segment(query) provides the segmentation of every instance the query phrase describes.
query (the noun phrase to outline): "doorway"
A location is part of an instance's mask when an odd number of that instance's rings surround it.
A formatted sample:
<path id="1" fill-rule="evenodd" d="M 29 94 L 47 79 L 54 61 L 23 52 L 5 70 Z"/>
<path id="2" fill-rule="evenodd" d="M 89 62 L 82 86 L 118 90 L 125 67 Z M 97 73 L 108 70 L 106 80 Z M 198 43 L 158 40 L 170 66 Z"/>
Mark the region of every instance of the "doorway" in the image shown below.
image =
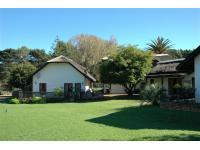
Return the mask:
<path id="1" fill-rule="evenodd" d="M 168 88 L 169 92 L 168 90 L 169 95 L 173 95 L 176 94 L 177 90 L 176 89 L 179 85 L 181 88 L 182 84 L 182 78 L 168 78 Z"/>
<path id="2" fill-rule="evenodd" d="M 72 98 L 73 94 L 73 83 L 64 83 L 64 97 L 67 98 Z"/>

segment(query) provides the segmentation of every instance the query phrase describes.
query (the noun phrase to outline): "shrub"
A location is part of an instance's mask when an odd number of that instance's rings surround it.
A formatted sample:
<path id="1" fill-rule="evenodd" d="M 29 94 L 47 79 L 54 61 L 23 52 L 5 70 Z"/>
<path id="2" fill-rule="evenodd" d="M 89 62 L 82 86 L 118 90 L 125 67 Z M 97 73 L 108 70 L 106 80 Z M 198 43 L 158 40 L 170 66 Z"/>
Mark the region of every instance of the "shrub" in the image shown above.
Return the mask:
<path id="1" fill-rule="evenodd" d="M 24 104 L 30 104 L 32 102 L 32 98 L 23 98 L 22 100 L 21 98 L 21 103 Z"/>
<path id="2" fill-rule="evenodd" d="M 152 103 L 153 105 L 157 105 L 161 102 L 160 101 L 166 100 L 166 95 L 165 91 L 167 91 L 161 88 L 156 84 L 150 84 L 152 85 L 147 85 L 141 93 L 141 95 L 143 99 L 148 101 Z"/>
<path id="3" fill-rule="evenodd" d="M 92 91 L 95 93 L 103 93 L 103 88 L 92 88 Z"/>
<path id="4" fill-rule="evenodd" d="M 0 95 L 3 95 L 3 90 L 0 86 Z"/>
<path id="5" fill-rule="evenodd" d="M 33 97 L 31 101 L 33 102 L 31 103 L 37 104 L 41 104 L 46 102 L 45 99 L 46 98 L 36 96 L 34 97 Z"/>
<path id="6" fill-rule="evenodd" d="M 8 103 L 11 104 L 20 104 L 20 99 L 14 98 L 12 99 L 10 99 Z"/>
<path id="7" fill-rule="evenodd" d="M 65 101 L 65 99 L 63 98 L 47 98 L 46 101 L 48 103 L 60 103 Z"/>
<path id="8" fill-rule="evenodd" d="M 60 87 L 59 88 L 55 88 L 54 91 L 54 95 L 60 97 L 64 95 L 64 89 Z"/>

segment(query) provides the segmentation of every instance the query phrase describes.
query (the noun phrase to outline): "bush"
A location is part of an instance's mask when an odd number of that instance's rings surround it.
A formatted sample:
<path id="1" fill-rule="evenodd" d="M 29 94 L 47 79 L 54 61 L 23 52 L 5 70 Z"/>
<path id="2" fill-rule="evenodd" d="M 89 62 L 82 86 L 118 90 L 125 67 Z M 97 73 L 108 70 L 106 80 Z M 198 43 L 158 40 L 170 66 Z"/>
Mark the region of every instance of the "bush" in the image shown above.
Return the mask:
<path id="1" fill-rule="evenodd" d="M 46 101 L 48 103 L 60 103 L 65 101 L 65 99 L 63 98 L 47 98 Z"/>
<path id="2" fill-rule="evenodd" d="M 3 95 L 3 90 L 0 86 L 0 95 Z"/>
<path id="3" fill-rule="evenodd" d="M 54 91 L 54 95 L 60 97 L 64 95 L 64 89 L 60 87 L 59 88 L 55 88 Z"/>
<path id="4" fill-rule="evenodd" d="M 41 104 L 46 102 L 45 99 L 46 98 L 36 96 L 32 98 L 31 102 L 35 104 Z"/>
<path id="5" fill-rule="evenodd" d="M 32 98 L 23 98 L 25 99 L 21 99 L 21 103 L 24 104 L 28 104 L 32 103 Z"/>
<path id="6" fill-rule="evenodd" d="M 8 103 L 11 104 L 20 104 L 20 99 L 14 98 L 12 99 L 10 99 Z"/>
<path id="7" fill-rule="evenodd" d="M 153 105 L 157 105 L 161 102 L 160 101 L 166 100 L 166 95 L 165 91 L 167 91 L 161 88 L 156 84 L 150 84 L 152 85 L 147 85 L 141 93 L 141 95 L 143 99 L 148 101 L 152 103 Z"/>
<path id="8" fill-rule="evenodd" d="M 92 91 L 95 93 L 103 93 L 103 88 L 92 88 Z"/>

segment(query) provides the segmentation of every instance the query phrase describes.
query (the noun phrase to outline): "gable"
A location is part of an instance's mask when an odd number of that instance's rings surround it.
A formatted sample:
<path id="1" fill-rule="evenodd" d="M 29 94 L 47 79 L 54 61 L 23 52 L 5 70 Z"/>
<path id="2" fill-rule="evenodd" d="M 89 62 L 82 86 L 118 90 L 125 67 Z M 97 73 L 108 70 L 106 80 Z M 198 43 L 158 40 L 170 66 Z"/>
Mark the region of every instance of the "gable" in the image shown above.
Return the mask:
<path id="1" fill-rule="evenodd" d="M 35 79 L 43 81 L 49 81 L 60 82 L 61 80 L 70 81 L 68 82 L 77 81 L 83 81 L 85 78 L 86 77 L 82 74 L 71 65 L 68 63 L 48 63 L 41 69 L 36 73 L 33 76 Z"/>

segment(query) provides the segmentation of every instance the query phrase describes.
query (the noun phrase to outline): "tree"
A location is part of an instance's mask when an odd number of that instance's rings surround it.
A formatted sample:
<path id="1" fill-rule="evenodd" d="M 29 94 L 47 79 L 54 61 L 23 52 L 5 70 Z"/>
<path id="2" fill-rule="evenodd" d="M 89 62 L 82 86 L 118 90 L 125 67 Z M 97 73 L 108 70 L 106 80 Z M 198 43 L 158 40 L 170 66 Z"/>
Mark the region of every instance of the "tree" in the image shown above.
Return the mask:
<path id="1" fill-rule="evenodd" d="M 106 83 L 112 84 L 112 83 L 116 84 L 120 84 L 124 86 L 126 91 L 128 95 L 132 95 L 136 86 L 140 81 L 144 80 L 146 75 L 150 72 L 152 64 L 152 53 L 150 52 L 141 51 L 141 50 L 134 46 L 130 46 L 126 47 L 123 47 L 118 54 L 112 56 L 105 60 L 100 63 L 99 71 L 100 73 L 100 78 L 101 82 Z"/>
<path id="2" fill-rule="evenodd" d="M 39 66 L 43 63 L 47 61 L 50 57 L 50 55 L 45 53 L 45 51 L 40 49 L 31 49 L 24 46 L 21 47 L 17 49 L 11 49 L 11 48 L 0 51 L 0 84 L 1 84 L 6 87 L 11 87 L 12 85 L 9 81 L 11 78 L 11 72 L 15 69 L 18 64 L 26 64 L 24 65 L 25 67 L 27 63 L 30 64 L 30 63 L 38 67 Z M 25 82 L 24 80 L 23 82 Z"/>
<path id="3" fill-rule="evenodd" d="M 2 64 L 7 63 L 11 63 L 16 61 L 17 60 L 16 56 L 16 52 L 17 53 L 15 49 L 9 48 L 7 49 L 3 49 L 5 50 L 0 51 L 0 63 L 4 63 Z"/>
<path id="4" fill-rule="evenodd" d="M 116 41 L 114 37 L 111 37 L 110 40 L 104 40 L 100 38 L 93 35 L 80 34 L 80 35 L 75 36 L 68 40 L 66 43 L 62 41 L 57 38 L 53 46 L 53 55 L 55 56 L 62 55 L 66 56 L 70 58 L 81 65 L 85 67 L 97 78 L 98 78 L 98 71 L 97 66 L 103 57 L 110 55 L 116 52 L 117 48 L 117 46 Z"/>
<path id="5" fill-rule="evenodd" d="M 74 56 L 75 54 L 76 56 L 76 51 L 74 46 L 69 41 L 65 42 L 59 39 L 59 37 L 57 36 L 52 46 L 52 51 L 53 49 L 52 56 L 55 57 L 61 55 L 63 55 L 70 58 Z"/>
<path id="6" fill-rule="evenodd" d="M 113 37 L 112 39 L 107 41 L 93 35 L 87 35 L 81 34 L 71 39 L 70 42 L 76 47 L 77 55 L 75 55 L 79 57 L 74 58 L 74 60 L 88 69 L 93 75 L 97 77 L 97 67 L 96 67 L 103 57 L 108 56 L 116 52 L 117 48 L 116 41 L 113 40 Z"/>
<path id="7" fill-rule="evenodd" d="M 45 50 L 41 49 L 34 49 L 30 50 L 29 54 L 29 58 L 30 60 L 29 61 L 36 66 L 40 66 L 41 65 L 51 58 L 51 56 L 45 53 Z"/>
<path id="8" fill-rule="evenodd" d="M 25 46 L 23 46 L 19 48 L 16 50 L 16 55 L 17 61 L 15 62 L 24 62 L 29 60 L 28 54 L 29 56 L 30 49 Z"/>
<path id="9" fill-rule="evenodd" d="M 170 49 L 172 50 L 168 50 L 167 52 L 171 57 L 175 59 L 180 58 L 186 58 L 192 51 L 193 50 L 184 49 L 186 50 L 181 49 L 175 50 L 177 49 Z"/>
<path id="10" fill-rule="evenodd" d="M 6 85 L 9 79 L 10 75 L 10 68 L 12 68 L 13 61 L 14 62 L 16 62 L 18 60 L 16 56 L 16 50 L 14 49 L 8 48 L 10 49 L 7 49 L 0 51 L 0 84 L 5 85 Z"/>
<path id="11" fill-rule="evenodd" d="M 13 87 L 18 88 L 25 90 L 25 89 L 29 89 L 31 88 L 32 76 L 33 72 L 36 71 L 36 67 L 30 63 L 28 62 L 23 62 L 25 63 L 14 64 L 16 65 L 12 68 L 10 76 L 9 82 Z"/>
<path id="12" fill-rule="evenodd" d="M 160 54 L 165 52 L 171 49 L 173 45 L 172 45 L 170 40 L 168 39 L 164 39 L 163 37 L 159 37 L 158 35 L 157 39 L 150 41 L 152 42 L 147 44 L 148 46 L 148 50 L 149 50 L 157 54 Z"/>

